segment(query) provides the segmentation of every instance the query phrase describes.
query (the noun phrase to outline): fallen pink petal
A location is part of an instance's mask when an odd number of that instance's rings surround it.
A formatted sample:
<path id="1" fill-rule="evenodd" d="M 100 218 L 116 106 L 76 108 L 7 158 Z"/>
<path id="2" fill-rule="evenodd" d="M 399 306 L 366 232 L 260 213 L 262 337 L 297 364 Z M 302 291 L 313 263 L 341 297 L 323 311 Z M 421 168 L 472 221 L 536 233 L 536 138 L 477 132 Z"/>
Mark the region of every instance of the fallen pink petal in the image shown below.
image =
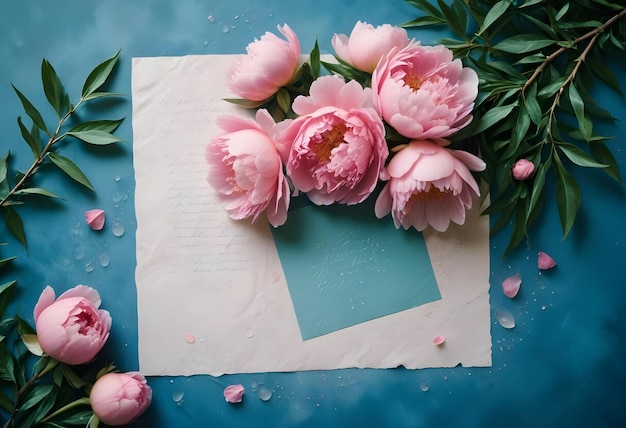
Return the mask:
<path id="1" fill-rule="evenodd" d="M 522 278 L 519 274 L 515 274 L 505 279 L 502 283 L 503 292 L 506 296 L 510 298 L 514 298 L 518 293 L 522 282 Z"/>
<path id="2" fill-rule="evenodd" d="M 102 229 L 104 225 L 105 221 L 105 212 L 100 209 L 93 209 L 85 212 L 85 219 L 88 225 L 94 230 L 98 231 Z"/>
<path id="3" fill-rule="evenodd" d="M 433 344 L 437 346 L 443 345 L 443 344 L 445 341 L 445 337 L 441 335 L 437 335 L 433 340 Z"/>
<path id="4" fill-rule="evenodd" d="M 545 270 L 550 269 L 556 266 L 556 263 L 554 259 L 550 256 L 544 252 L 539 251 L 538 256 L 538 260 L 537 265 L 540 270 Z"/>
<path id="5" fill-rule="evenodd" d="M 242 401 L 245 390 L 242 384 L 236 384 L 234 385 L 230 385 L 225 388 L 224 392 L 224 396 L 227 402 L 232 403 L 239 403 Z"/>

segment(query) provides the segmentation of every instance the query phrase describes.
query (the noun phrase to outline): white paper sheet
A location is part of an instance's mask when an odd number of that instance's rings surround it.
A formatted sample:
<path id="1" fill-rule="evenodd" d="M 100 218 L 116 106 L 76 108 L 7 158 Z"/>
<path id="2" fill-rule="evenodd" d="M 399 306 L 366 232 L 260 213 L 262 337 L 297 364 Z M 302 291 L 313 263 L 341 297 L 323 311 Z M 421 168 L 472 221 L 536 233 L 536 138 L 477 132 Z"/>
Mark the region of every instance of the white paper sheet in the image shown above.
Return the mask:
<path id="1" fill-rule="evenodd" d="M 444 234 L 427 231 L 425 237 L 442 296 L 441 300 L 305 341 L 301 337 L 276 249 L 267 223 L 260 221 L 255 225 L 230 220 L 207 183 L 204 150 L 210 138 L 220 133 L 214 122 L 216 116 L 229 113 L 246 114 L 222 100 L 231 96 L 224 84 L 225 71 L 234 55 L 210 55 L 177 57 L 133 58 L 132 77 L 137 258 L 136 279 L 138 304 L 139 368 L 145 375 L 176 375 L 275 372 L 346 368 L 390 368 L 401 366 L 411 368 L 491 365 L 491 338 L 490 334 L 488 218 L 479 216 L 476 208 L 469 214 L 465 227 L 453 226 Z M 434 346 L 432 340 L 437 334 L 447 337 L 444 346 Z"/>

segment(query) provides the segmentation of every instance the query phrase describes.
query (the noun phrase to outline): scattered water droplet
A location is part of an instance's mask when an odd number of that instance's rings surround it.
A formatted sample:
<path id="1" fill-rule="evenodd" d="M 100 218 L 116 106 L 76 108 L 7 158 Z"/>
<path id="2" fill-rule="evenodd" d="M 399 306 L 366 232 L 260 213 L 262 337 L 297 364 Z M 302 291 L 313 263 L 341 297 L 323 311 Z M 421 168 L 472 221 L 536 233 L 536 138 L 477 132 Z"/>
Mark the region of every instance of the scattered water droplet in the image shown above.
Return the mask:
<path id="1" fill-rule="evenodd" d="M 89 261 L 85 266 L 85 271 L 87 272 L 91 272 L 95 269 L 95 265 L 93 261 Z"/>
<path id="2" fill-rule="evenodd" d="M 259 397 L 262 401 L 268 401 L 272 396 L 272 390 L 266 386 L 264 385 L 260 385 L 257 392 Z"/>
<path id="3" fill-rule="evenodd" d="M 215 23 L 215 17 L 213 15 L 209 15 L 208 18 L 208 22 L 212 24 Z"/>
<path id="4" fill-rule="evenodd" d="M 247 328 L 249 329 L 246 329 L 245 334 L 246 338 L 252 338 L 254 335 L 254 330 L 250 329 L 252 328 Z"/>
<path id="5" fill-rule="evenodd" d="M 495 315 L 498 322 L 502 327 L 507 329 L 511 329 L 515 327 L 515 320 L 513 315 L 510 311 L 502 309 L 498 309 L 495 311 Z"/>
<path id="6" fill-rule="evenodd" d="M 117 183 L 118 182 L 121 180 L 121 177 L 119 176 L 115 176 L 114 179 Z"/>
<path id="7" fill-rule="evenodd" d="M 103 251 L 99 256 L 100 264 L 103 267 L 108 267 L 110 263 L 110 256 L 108 252 Z"/>
<path id="8" fill-rule="evenodd" d="M 259 384 L 257 380 L 256 379 L 252 379 L 251 383 L 251 387 L 252 391 L 257 391 Z"/>
<path id="9" fill-rule="evenodd" d="M 177 389 L 173 391 L 172 396 L 173 401 L 178 404 L 182 403 L 184 396 L 184 391 L 181 389 Z"/>
<path id="10" fill-rule="evenodd" d="M 420 385 L 420 390 L 423 392 L 428 392 L 430 388 L 429 389 L 429 385 L 425 382 L 422 382 Z"/>
<path id="11" fill-rule="evenodd" d="M 125 232 L 125 229 L 119 218 L 115 218 L 112 220 L 112 224 L 111 229 L 114 236 L 119 237 L 123 236 Z"/>
<path id="12" fill-rule="evenodd" d="M 229 31 L 229 27 L 226 25 L 224 25 L 222 29 L 223 34 L 224 33 L 228 33 Z"/>

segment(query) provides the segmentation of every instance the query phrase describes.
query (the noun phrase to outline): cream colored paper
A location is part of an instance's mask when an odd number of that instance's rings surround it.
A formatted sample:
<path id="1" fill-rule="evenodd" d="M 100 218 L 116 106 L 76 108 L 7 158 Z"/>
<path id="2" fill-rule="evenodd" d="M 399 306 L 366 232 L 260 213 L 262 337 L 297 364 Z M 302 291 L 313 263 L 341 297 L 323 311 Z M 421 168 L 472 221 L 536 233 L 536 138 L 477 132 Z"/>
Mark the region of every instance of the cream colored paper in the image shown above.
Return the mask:
<path id="1" fill-rule="evenodd" d="M 232 96 L 225 87 L 223 76 L 234 55 L 209 55 L 176 57 L 133 58 L 132 79 L 137 257 L 136 280 L 137 287 L 140 370 L 147 375 L 178 375 L 300 371 L 305 370 L 349 368 L 393 368 L 401 365 L 411 369 L 428 367 L 491 366 L 488 220 L 473 209 L 463 227 L 453 226 L 445 233 L 425 232 L 426 241 L 443 299 L 306 341 L 302 341 L 278 256 L 267 223 L 261 220 L 254 225 L 230 220 L 207 183 L 204 150 L 210 138 L 220 133 L 214 122 L 216 116 L 226 114 L 246 114 L 221 99 Z M 446 337 L 444 346 L 435 346 L 431 340 L 439 334 Z"/>

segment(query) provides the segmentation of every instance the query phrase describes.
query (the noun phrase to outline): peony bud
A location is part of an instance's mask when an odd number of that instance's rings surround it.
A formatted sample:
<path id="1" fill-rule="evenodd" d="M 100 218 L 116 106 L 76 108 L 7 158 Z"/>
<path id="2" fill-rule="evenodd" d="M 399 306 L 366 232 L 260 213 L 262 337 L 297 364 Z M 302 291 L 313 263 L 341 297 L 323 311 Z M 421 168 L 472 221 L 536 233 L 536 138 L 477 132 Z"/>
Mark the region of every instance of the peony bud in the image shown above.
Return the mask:
<path id="1" fill-rule="evenodd" d="M 525 180 L 531 176 L 534 171 L 535 167 L 533 163 L 526 159 L 520 159 L 512 166 L 512 171 L 513 177 L 517 180 L 521 181 Z"/>
<path id="2" fill-rule="evenodd" d="M 86 363 L 93 359 L 102 348 L 108 338 L 112 320 L 108 311 L 98 309 L 101 303 L 99 294 L 95 289 L 80 284 L 64 293 L 55 300 L 55 291 L 47 285 L 34 308 L 34 316 L 38 340 L 43 351 L 51 357 L 67 364 L 74 365 Z"/>
<path id="3" fill-rule="evenodd" d="M 127 373 L 109 373 L 99 378 L 92 387 L 90 394 L 90 400 L 93 412 L 100 421 L 108 425 L 115 426 L 119 426 L 129 424 L 138 418 L 146 409 L 150 405 L 152 397 L 152 391 L 146 381 L 145 377 L 138 373 L 134 372 Z"/>

